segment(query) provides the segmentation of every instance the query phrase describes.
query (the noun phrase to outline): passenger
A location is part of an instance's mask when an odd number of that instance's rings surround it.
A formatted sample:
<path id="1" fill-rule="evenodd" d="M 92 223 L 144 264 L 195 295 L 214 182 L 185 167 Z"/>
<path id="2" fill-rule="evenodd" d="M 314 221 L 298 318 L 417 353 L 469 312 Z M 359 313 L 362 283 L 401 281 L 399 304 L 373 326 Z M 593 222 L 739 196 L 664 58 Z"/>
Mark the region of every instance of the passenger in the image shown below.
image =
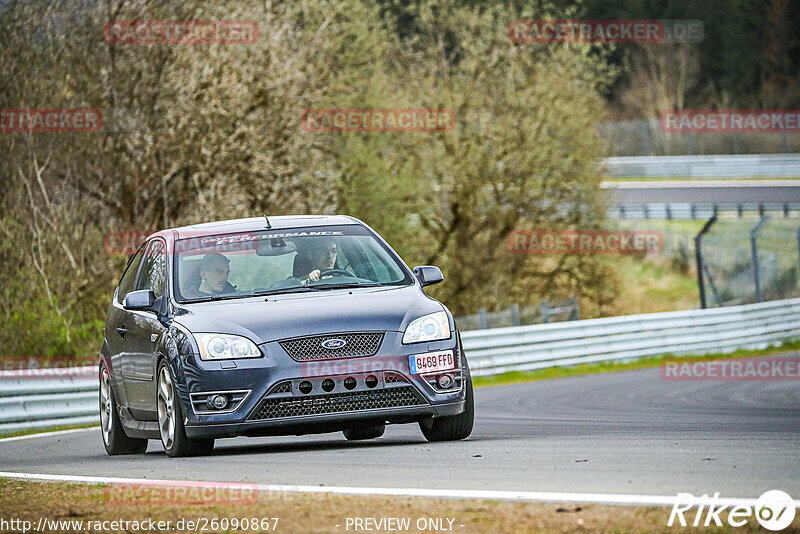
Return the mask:
<path id="1" fill-rule="evenodd" d="M 200 298 L 225 293 L 235 292 L 235 287 L 229 283 L 228 278 L 230 271 L 229 265 L 230 261 L 227 257 L 219 253 L 211 253 L 205 255 L 201 261 L 195 279 L 189 282 L 186 292 L 189 298 Z"/>

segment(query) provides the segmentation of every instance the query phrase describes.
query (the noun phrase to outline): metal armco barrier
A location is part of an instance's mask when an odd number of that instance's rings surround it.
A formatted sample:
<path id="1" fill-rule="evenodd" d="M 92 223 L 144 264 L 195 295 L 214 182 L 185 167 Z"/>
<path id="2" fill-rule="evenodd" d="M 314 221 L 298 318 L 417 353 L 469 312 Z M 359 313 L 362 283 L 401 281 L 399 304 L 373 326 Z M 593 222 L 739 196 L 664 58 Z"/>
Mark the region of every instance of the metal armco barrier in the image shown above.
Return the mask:
<path id="1" fill-rule="evenodd" d="M 20 377 L 19 373 L 11 371 L 0 371 L 0 435 L 26 430 L 66 425 L 78 425 L 99 422 L 99 379 L 91 376 L 96 373 L 96 368 L 81 368 L 68 369 L 78 376 L 66 376 Z"/>
<path id="2" fill-rule="evenodd" d="M 462 332 L 462 341 L 470 363 L 472 374 L 476 376 L 595 362 L 631 360 L 644 356 L 717 353 L 743 348 L 761 348 L 800 336 L 800 298 L 747 305 L 708 309 L 636 315 Z M 0 374 L 0 435 L 16 431 L 66 425 L 99 422 L 98 379 L 90 376 L 55 378 L 19 378 L 3 370 Z M 92 374 L 95 368 L 79 368 Z"/>
<path id="3" fill-rule="evenodd" d="M 686 156 L 639 156 L 611 157 L 604 160 L 609 176 L 666 177 L 720 178 L 767 177 L 800 177 L 800 154 L 754 154 L 752 155 L 708 155 Z"/>
<path id="4" fill-rule="evenodd" d="M 742 348 L 761 348 L 800 336 L 800 298 L 754 304 L 710 309 L 646 314 L 464 332 L 461 334 L 464 350 L 470 363 L 472 374 L 476 376 L 597 362 L 632 360 L 647 356 L 720 353 Z"/>

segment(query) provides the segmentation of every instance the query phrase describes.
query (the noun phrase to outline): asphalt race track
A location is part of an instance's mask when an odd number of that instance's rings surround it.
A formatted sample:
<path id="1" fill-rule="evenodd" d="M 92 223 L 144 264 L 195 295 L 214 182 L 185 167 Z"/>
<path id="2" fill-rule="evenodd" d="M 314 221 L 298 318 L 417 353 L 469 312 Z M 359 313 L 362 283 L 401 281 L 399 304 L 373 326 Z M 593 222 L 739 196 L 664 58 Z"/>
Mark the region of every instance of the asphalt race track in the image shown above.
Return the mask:
<path id="1" fill-rule="evenodd" d="M 800 202 L 800 181 L 796 180 L 671 180 L 667 181 L 648 181 L 634 182 L 628 181 L 604 182 L 602 188 L 613 191 L 612 198 L 619 203 L 647 203 L 716 202 L 720 203 L 769 202 Z"/>
<path id="2" fill-rule="evenodd" d="M 661 379 L 658 369 L 569 378 L 476 390 L 476 428 L 470 439 L 462 442 L 428 444 L 416 425 L 389 426 L 384 437 L 371 442 L 346 442 L 340 434 L 281 438 L 241 438 L 218 441 L 213 457 L 168 459 L 158 442 L 151 441 L 147 455 L 108 457 L 103 450 L 99 429 L 13 441 L 0 441 L 0 471 L 9 472 L 283 484 L 489 490 L 618 493 L 652 495 L 720 493 L 721 497 L 754 498 L 771 489 L 780 489 L 795 497 L 800 494 L 800 388 L 797 380 L 778 382 L 669 382 Z"/>

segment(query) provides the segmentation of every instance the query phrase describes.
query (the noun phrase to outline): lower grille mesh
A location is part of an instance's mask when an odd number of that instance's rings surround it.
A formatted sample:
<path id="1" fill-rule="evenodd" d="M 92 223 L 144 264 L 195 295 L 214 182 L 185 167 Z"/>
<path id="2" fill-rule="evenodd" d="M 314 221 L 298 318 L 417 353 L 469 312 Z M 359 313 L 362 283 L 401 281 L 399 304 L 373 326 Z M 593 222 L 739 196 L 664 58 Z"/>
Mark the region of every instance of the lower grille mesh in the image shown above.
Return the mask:
<path id="1" fill-rule="evenodd" d="M 413 387 L 398 387 L 389 389 L 316 396 L 284 398 L 268 398 L 263 400 L 261 404 L 254 412 L 249 420 L 260 420 L 287 417 L 336 413 L 385 408 L 413 406 L 427 404 L 416 395 Z"/>

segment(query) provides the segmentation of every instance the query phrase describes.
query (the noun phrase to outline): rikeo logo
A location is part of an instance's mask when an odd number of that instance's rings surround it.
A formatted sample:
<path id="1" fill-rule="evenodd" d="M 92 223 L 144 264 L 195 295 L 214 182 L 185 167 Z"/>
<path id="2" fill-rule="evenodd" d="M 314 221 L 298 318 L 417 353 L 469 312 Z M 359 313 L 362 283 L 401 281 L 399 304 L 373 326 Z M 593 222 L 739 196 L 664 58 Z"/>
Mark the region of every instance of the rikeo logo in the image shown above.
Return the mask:
<path id="1" fill-rule="evenodd" d="M 753 506 L 740 500 L 720 499 L 717 492 L 710 498 L 705 494 L 700 497 L 696 497 L 688 493 L 679 493 L 670 514 L 667 526 L 672 527 L 677 520 L 677 524 L 683 527 L 687 526 L 687 520 L 683 515 L 694 516 L 691 526 L 698 527 L 723 526 L 723 521 L 720 514 L 730 507 L 727 517 L 727 523 L 732 527 L 741 527 L 748 523 L 749 519 L 754 516 L 760 525 L 767 530 L 774 531 L 783 530 L 791 524 L 796 514 L 796 504 L 788 494 L 779 490 L 770 490 L 761 495 Z M 692 515 L 691 510 L 696 507 L 696 512 Z"/>

